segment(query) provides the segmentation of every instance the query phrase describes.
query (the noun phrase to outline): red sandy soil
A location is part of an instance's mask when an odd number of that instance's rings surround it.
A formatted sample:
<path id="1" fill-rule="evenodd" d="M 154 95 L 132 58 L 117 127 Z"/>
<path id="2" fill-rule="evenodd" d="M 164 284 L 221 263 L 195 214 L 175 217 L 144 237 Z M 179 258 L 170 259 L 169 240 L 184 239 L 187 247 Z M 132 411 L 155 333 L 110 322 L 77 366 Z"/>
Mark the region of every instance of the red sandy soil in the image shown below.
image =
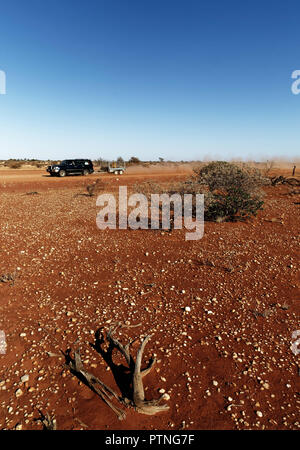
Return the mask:
<path id="1" fill-rule="evenodd" d="M 105 182 L 107 192 L 115 192 L 119 185 L 129 185 L 149 179 L 160 182 L 186 178 L 187 170 L 179 170 L 136 173 L 132 170 L 120 177 L 96 174 L 86 177 L 49 178 L 44 171 L 2 170 L 0 174 L 1 220 L 0 275 L 17 272 L 15 283 L 0 283 L 0 329 L 6 332 L 7 352 L 0 356 L 0 429 L 42 429 L 39 411 L 55 417 L 58 429 L 146 429 L 299 429 L 300 392 L 299 357 L 291 349 L 293 331 L 300 330 L 299 262 L 300 195 L 287 186 L 267 187 L 264 210 L 255 218 L 246 223 L 205 223 L 204 237 L 198 241 L 185 241 L 185 229 L 166 232 L 155 230 L 99 230 L 96 225 L 96 197 L 85 196 L 85 186 L 101 176 Z M 101 326 L 107 328 L 114 320 L 142 326 L 122 331 L 118 338 L 124 343 L 131 337 L 154 333 L 144 352 L 144 365 L 154 352 L 157 356 L 157 365 L 144 379 L 146 399 L 158 398 L 160 388 L 169 394 L 169 410 L 153 416 L 142 415 L 131 409 L 126 409 L 126 419 L 120 422 L 112 410 L 93 392 L 68 371 L 61 350 L 80 347 L 85 368 L 120 393 L 111 372 L 102 358 L 89 344 L 95 342 L 94 333 Z M 140 344 L 137 340 L 132 347 L 133 354 Z M 20 381 L 25 374 L 29 376 L 28 382 Z M 25 195 L 35 191 L 39 194 Z"/>

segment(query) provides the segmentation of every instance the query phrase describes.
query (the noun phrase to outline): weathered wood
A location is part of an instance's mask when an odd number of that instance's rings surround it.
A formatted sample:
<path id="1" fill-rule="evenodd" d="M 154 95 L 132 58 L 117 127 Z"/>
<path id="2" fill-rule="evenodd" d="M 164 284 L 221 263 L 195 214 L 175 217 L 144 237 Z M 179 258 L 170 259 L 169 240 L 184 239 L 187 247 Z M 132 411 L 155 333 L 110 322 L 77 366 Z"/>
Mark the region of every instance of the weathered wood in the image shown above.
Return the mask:
<path id="1" fill-rule="evenodd" d="M 80 379 L 84 381 L 96 394 L 100 396 L 105 403 L 113 410 L 120 420 L 123 420 L 126 416 L 125 412 L 121 409 L 115 406 L 111 401 L 114 398 L 121 402 L 121 400 L 112 388 L 106 385 L 99 379 L 89 372 L 84 369 L 80 355 L 80 351 L 78 350 L 74 352 L 74 359 L 69 357 L 69 361 L 67 364 L 72 372 Z"/>
<path id="2" fill-rule="evenodd" d="M 115 399 L 124 406 L 131 406 L 138 412 L 144 414 L 153 415 L 159 412 L 168 410 L 170 408 L 165 404 L 160 406 L 159 403 L 165 398 L 163 394 L 158 400 L 145 400 L 144 388 L 143 383 L 143 378 L 151 371 L 157 359 L 152 358 L 145 369 L 141 369 L 143 353 L 146 345 L 152 336 L 151 334 L 146 335 L 142 341 L 137 353 L 135 362 L 130 352 L 130 347 L 137 339 L 136 337 L 124 346 L 114 335 L 117 329 L 128 328 L 141 325 L 124 325 L 119 322 L 109 329 L 106 336 L 106 341 L 109 346 L 109 351 L 110 359 L 114 347 L 123 355 L 127 363 L 132 386 L 132 399 L 118 396 L 115 391 L 106 385 L 100 380 L 92 374 L 84 369 L 79 350 L 74 351 L 74 358 L 71 358 L 69 353 L 65 355 L 66 359 L 66 363 L 72 373 L 76 375 L 79 379 L 83 380 L 86 385 L 101 397 L 106 404 L 113 410 L 120 420 L 124 419 L 126 415 L 124 411 L 113 404 L 111 400 Z M 104 353 L 100 346 L 93 346 L 103 357 Z M 101 333 L 101 345 L 105 341 Z M 116 365 L 109 359 L 110 363 Z"/>

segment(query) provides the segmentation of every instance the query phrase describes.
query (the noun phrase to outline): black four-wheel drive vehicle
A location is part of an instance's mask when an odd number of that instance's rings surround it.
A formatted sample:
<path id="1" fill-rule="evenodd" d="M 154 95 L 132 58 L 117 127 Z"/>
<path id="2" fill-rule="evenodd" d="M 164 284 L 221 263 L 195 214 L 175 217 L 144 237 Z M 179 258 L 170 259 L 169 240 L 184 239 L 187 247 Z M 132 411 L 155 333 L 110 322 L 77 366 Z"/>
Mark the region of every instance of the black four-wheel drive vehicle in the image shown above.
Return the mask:
<path id="1" fill-rule="evenodd" d="M 63 177 L 70 174 L 77 174 L 86 175 L 90 174 L 94 172 L 93 164 L 91 160 L 85 159 L 74 159 L 70 160 L 65 160 L 58 164 L 52 165 L 47 167 L 47 172 L 49 172 L 51 176 L 58 176 Z"/>

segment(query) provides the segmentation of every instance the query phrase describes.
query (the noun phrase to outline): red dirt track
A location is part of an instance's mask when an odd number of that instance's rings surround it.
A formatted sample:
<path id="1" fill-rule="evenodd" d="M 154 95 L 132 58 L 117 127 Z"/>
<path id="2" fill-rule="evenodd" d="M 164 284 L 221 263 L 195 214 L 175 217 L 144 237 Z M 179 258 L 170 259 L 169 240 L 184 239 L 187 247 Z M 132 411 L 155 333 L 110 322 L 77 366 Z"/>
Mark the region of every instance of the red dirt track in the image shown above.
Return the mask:
<path id="1" fill-rule="evenodd" d="M 6 331 L 7 353 L 0 356 L 0 429 L 42 429 L 39 411 L 55 416 L 58 429 L 126 429 L 148 430 L 175 429 L 300 429 L 300 356 L 291 351 L 292 333 L 300 329 L 299 261 L 300 195 L 293 193 L 291 186 L 266 187 L 264 210 L 247 223 L 205 223 L 204 237 L 198 241 L 185 241 L 185 229 L 166 232 L 158 230 L 99 230 L 96 225 L 96 197 L 85 196 L 85 186 L 99 177 L 103 178 L 106 192 L 116 192 L 119 185 L 134 185 L 147 179 L 161 182 L 188 177 L 190 170 L 182 167 L 167 170 L 130 170 L 121 176 L 96 173 L 87 177 L 52 178 L 41 170 L 0 170 L 1 248 L 0 275 L 17 272 L 15 283 L 0 283 L 0 330 Z M 157 356 L 157 365 L 144 379 L 146 399 L 158 398 L 160 388 L 170 395 L 169 410 L 153 416 L 140 415 L 132 409 L 126 409 L 126 419 L 120 422 L 112 410 L 93 392 L 69 372 L 59 351 L 80 346 L 84 367 L 120 393 L 111 372 L 102 358 L 91 346 L 96 329 L 116 321 L 143 325 L 122 331 L 118 338 L 124 343 L 131 337 L 152 332 L 153 336 L 145 349 L 143 361 L 144 366 L 154 352 Z M 22 382 L 20 378 L 27 374 L 30 380 Z M 135 353 L 139 344 L 138 340 L 132 347 Z"/>

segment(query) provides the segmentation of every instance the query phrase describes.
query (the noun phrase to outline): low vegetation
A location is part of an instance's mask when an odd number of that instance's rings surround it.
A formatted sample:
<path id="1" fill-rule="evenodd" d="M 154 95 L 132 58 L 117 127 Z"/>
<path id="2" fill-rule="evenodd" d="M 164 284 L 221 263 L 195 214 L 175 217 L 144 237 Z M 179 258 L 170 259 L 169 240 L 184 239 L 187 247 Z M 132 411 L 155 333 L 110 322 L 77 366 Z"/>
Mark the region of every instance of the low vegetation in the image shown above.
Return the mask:
<path id="1" fill-rule="evenodd" d="M 270 184 L 270 180 L 264 176 L 259 170 L 247 166 L 242 168 L 234 164 L 222 161 L 216 161 L 199 168 L 194 169 L 195 175 L 189 178 L 187 181 L 174 183 L 162 186 L 152 182 L 146 182 L 135 186 L 136 191 L 144 193 L 148 197 L 153 193 L 166 193 L 170 195 L 175 193 L 184 194 L 204 194 L 205 202 L 205 220 L 214 221 L 227 221 L 244 220 L 256 214 L 263 207 L 263 197 L 262 186 Z"/>
<path id="2" fill-rule="evenodd" d="M 269 184 L 269 180 L 261 174 L 260 170 L 249 167 L 241 168 L 234 164 L 222 161 L 219 161 L 211 163 L 196 171 L 197 178 L 197 182 L 208 189 L 207 200 L 205 210 L 205 217 L 207 220 L 230 221 L 245 219 L 257 214 L 263 205 L 261 186 Z"/>

